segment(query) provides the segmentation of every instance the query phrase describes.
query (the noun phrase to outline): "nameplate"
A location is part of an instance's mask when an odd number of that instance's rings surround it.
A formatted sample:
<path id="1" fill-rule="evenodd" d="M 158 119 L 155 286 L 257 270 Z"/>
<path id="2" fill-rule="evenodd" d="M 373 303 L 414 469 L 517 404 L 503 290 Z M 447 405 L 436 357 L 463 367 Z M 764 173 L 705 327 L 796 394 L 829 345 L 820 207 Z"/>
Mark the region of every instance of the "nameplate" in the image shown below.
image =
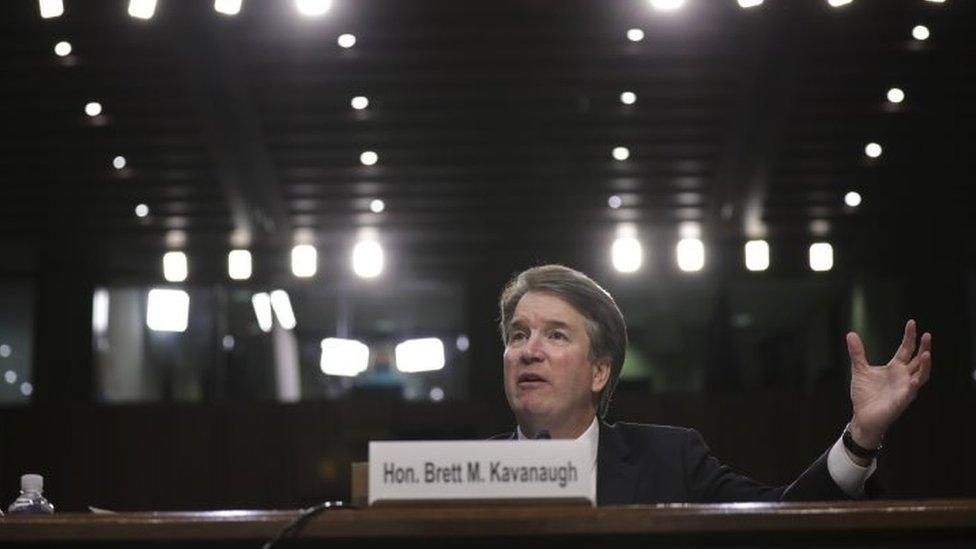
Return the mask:
<path id="1" fill-rule="evenodd" d="M 570 440 L 493 440 L 489 441 L 423 441 L 369 442 L 369 459 L 368 501 L 370 505 L 379 502 L 412 502 L 454 500 L 488 501 L 493 500 L 565 500 L 588 501 L 592 506 L 596 502 L 594 465 L 587 443 Z"/>

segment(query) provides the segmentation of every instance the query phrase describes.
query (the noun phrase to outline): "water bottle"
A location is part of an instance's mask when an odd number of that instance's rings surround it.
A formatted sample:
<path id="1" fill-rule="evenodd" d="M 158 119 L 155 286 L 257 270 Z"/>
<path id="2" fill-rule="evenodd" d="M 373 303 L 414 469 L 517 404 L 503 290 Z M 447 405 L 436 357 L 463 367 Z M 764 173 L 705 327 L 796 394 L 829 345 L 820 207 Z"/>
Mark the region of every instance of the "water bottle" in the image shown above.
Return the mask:
<path id="1" fill-rule="evenodd" d="M 54 506 L 42 495 L 43 487 L 43 476 L 36 474 L 25 474 L 21 476 L 21 492 L 19 496 L 8 508 L 9 514 L 50 514 L 54 513 Z"/>

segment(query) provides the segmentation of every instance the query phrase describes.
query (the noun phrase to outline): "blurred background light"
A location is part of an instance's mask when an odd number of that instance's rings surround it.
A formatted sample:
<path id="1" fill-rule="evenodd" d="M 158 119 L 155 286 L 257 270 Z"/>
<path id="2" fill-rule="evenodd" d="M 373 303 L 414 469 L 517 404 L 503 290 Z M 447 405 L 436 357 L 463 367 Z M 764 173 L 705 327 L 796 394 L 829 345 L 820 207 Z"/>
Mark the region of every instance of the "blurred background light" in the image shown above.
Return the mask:
<path id="1" fill-rule="evenodd" d="M 235 249 L 228 252 L 228 276 L 234 280 L 248 280 L 252 274 L 252 256 L 250 251 L 242 249 Z"/>
<path id="2" fill-rule="evenodd" d="M 699 271 L 704 267 L 705 261 L 705 249 L 702 241 L 696 238 L 683 238 L 678 243 L 676 249 L 677 262 L 680 269 L 686 272 L 694 272 Z"/>
<path id="3" fill-rule="evenodd" d="M 378 154 L 373 151 L 363 151 L 360 156 L 360 161 L 363 165 L 370 166 L 375 165 L 378 161 Z"/>
<path id="4" fill-rule="evenodd" d="M 307 244 L 300 244 L 293 247 L 291 253 L 291 267 L 293 275 L 300 278 L 308 278 L 314 276 L 317 271 L 317 251 L 314 246 Z"/>
<path id="5" fill-rule="evenodd" d="M 242 0 L 214 0 L 214 10 L 219 13 L 226 15 L 236 15 L 241 11 Z"/>
<path id="6" fill-rule="evenodd" d="M 632 273 L 641 268 L 643 257 L 641 242 L 635 236 L 620 236 L 613 241 L 611 252 L 612 265 L 618 272 L 625 273 Z"/>
<path id="7" fill-rule="evenodd" d="M 769 244 L 764 240 L 751 240 L 746 243 L 744 248 L 745 252 L 745 260 L 746 268 L 750 271 L 764 271 L 768 269 L 770 263 Z"/>
<path id="8" fill-rule="evenodd" d="M 270 297 L 271 304 L 274 314 L 282 328 L 286 330 L 291 330 L 295 328 L 297 323 L 296 319 L 288 293 L 283 290 L 279 289 L 271 292 Z"/>
<path id="9" fill-rule="evenodd" d="M 184 252 L 176 251 L 172 251 L 164 254 L 163 259 L 163 268 L 164 278 L 169 282 L 182 282 L 186 280 L 188 273 L 188 266 L 187 257 Z"/>
<path id="10" fill-rule="evenodd" d="M 146 324 L 150 330 L 161 332 L 185 332 L 188 326 L 189 296 L 186 291 L 173 289 L 153 289 L 148 292 Z"/>
<path id="11" fill-rule="evenodd" d="M 310 17 L 316 17 L 325 14 L 331 6 L 331 0 L 296 0 L 295 3 L 296 8 L 300 14 Z"/>
<path id="12" fill-rule="evenodd" d="M 809 265 L 811 269 L 816 272 L 822 272 L 831 270 L 833 265 L 833 249 L 831 244 L 824 242 L 812 243 L 809 249 Z"/>
<path id="13" fill-rule="evenodd" d="M 320 369 L 324 373 L 330 375 L 351 377 L 367 370 L 369 361 L 369 347 L 358 340 L 338 338 L 326 338 L 321 341 Z"/>
<path id="14" fill-rule="evenodd" d="M 270 296 L 267 292 L 254 293 L 251 298 L 252 306 L 258 326 L 263 332 L 267 333 L 271 331 L 273 327 L 273 322 L 272 309 Z"/>
<path id="15" fill-rule="evenodd" d="M 73 48 L 70 42 L 64 41 L 59 41 L 55 46 L 54 51 L 57 56 L 61 57 L 65 57 L 71 54 Z"/>
<path id="16" fill-rule="evenodd" d="M 129 0 L 128 9 L 128 13 L 131 17 L 141 19 L 147 20 L 152 18 L 155 12 L 157 3 L 156 0 Z"/>
<path id="17" fill-rule="evenodd" d="M 421 338 L 406 340 L 395 346 L 395 363 L 397 370 L 406 373 L 411 373 L 440 370 L 445 366 L 445 356 L 443 343 L 437 338 Z"/>
<path id="18" fill-rule="evenodd" d="M 63 0 L 39 0 L 39 9 L 41 17 L 45 19 L 55 18 L 61 16 L 64 11 Z"/>
<path id="19" fill-rule="evenodd" d="M 385 261 L 384 252 L 382 246 L 374 240 L 361 240 L 354 245 L 352 256 L 352 265 L 354 273 L 358 276 L 364 278 L 374 278 L 378 276 L 382 273 Z"/>

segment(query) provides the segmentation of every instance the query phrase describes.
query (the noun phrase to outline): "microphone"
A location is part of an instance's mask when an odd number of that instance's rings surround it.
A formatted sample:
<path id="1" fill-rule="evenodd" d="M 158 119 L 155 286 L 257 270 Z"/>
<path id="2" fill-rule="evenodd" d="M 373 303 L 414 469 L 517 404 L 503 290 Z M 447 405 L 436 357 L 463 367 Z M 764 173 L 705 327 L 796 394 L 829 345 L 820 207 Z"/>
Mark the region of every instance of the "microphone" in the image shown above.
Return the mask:
<path id="1" fill-rule="evenodd" d="M 547 440 L 552 438 L 549 431 L 544 429 L 538 432 L 535 438 L 537 440 Z"/>

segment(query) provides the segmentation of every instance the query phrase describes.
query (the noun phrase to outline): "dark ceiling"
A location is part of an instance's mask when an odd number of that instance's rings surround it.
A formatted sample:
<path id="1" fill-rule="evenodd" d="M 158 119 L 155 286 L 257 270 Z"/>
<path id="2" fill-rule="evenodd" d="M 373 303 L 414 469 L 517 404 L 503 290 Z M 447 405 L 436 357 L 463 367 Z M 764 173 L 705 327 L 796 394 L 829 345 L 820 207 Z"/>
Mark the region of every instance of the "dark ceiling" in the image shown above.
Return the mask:
<path id="1" fill-rule="evenodd" d="M 303 18 L 290 1 L 245 0 L 239 16 L 215 14 L 209 1 L 160 0 L 153 20 L 129 18 L 124 0 L 68 1 L 60 19 L 41 20 L 36 1 L 3 2 L 2 33 L 4 127 L 0 168 L 0 235 L 12 238 L 74 234 L 122 254 L 144 251 L 156 270 L 161 249 L 179 247 L 220 258 L 235 242 L 280 255 L 298 238 L 311 238 L 329 254 L 340 253 L 361 227 L 375 227 L 388 247 L 421 262 L 464 263 L 488 250 L 506 249 L 528 254 L 546 245 L 607 247 L 619 222 L 633 222 L 640 232 L 670 243 L 683 221 L 699 222 L 706 245 L 758 236 L 782 240 L 843 239 L 867 227 L 897 226 L 917 208 L 948 202 L 955 218 L 971 213 L 960 175 L 970 163 L 976 95 L 976 22 L 972 2 L 858 0 L 837 10 L 820 0 L 769 0 L 756 9 L 743 10 L 732 0 L 689 0 L 678 13 L 659 13 L 645 1 L 340 1 L 322 18 Z M 891 106 L 884 93 L 894 85 L 906 91 L 906 102 Z M 874 161 L 863 155 L 866 142 L 881 142 L 885 153 Z M 910 37 L 914 25 L 927 24 L 933 36 L 923 43 Z M 62 59 L 52 51 L 58 40 L 70 40 L 74 53 Z M 860 208 L 845 207 L 843 196 L 853 189 L 864 196 Z M 82 112 L 87 101 L 100 101 L 105 111 L 93 119 Z M 345 50 L 335 41 L 342 32 L 356 34 L 356 46 Z M 369 149 L 380 155 L 376 166 L 360 165 L 359 155 Z M 360 112 L 349 107 L 353 96 L 367 95 L 371 105 Z M 630 159 L 616 162 L 610 154 L 615 146 L 629 147 Z M 624 106 L 618 97 L 626 89 L 637 94 L 636 104 Z M 385 201 L 386 211 L 373 214 L 368 206 L 375 197 Z M 630 27 L 645 31 L 643 42 L 628 41 Z M 123 171 L 111 167 L 116 154 L 128 159 Z M 149 205 L 149 217 L 134 215 L 138 203 Z M 611 194 L 622 198 L 619 210 L 607 206 Z"/>

